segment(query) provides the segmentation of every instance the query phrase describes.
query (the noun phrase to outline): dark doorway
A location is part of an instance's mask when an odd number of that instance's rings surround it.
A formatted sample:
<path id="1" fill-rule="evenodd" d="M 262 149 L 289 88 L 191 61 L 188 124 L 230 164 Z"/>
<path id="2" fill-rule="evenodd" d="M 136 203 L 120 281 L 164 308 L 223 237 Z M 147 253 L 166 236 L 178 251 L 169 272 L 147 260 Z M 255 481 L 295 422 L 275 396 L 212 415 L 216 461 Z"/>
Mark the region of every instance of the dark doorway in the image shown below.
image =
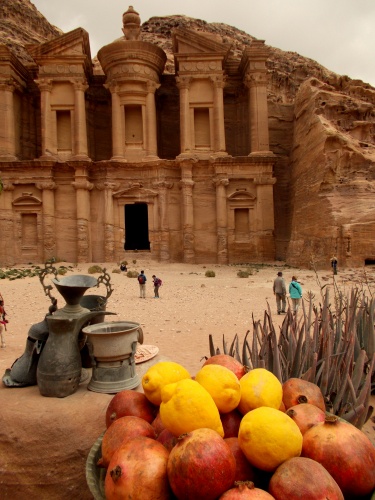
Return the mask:
<path id="1" fill-rule="evenodd" d="M 150 250 L 150 246 L 148 230 L 148 212 L 146 203 L 136 203 L 134 204 L 129 204 L 125 205 L 125 241 L 124 250 Z"/>
<path id="2" fill-rule="evenodd" d="M 372 265 L 372 266 L 375 265 L 375 259 L 368 258 L 366 259 L 365 260 L 365 266 Z"/>

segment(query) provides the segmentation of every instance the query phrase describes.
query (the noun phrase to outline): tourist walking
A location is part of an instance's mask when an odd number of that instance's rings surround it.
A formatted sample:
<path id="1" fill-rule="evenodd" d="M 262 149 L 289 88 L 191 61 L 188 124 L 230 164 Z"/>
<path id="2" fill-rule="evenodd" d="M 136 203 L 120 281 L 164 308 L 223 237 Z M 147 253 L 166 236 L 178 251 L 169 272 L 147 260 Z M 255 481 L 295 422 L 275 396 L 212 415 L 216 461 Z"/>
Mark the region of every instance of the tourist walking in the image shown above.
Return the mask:
<path id="1" fill-rule="evenodd" d="M 140 290 L 140 298 L 146 298 L 146 283 L 147 279 L 144 273 L 144 270 L 141 270 L 140 274 L 138 275 L 138 279 Z"/>
<path id="2" fill-rule="evenodd" d="M 162 284 L 162 280 L 159 278 L 155 276 L 157 275 L 152 275 L 154 287 L 154 298 L 159 298 L 159 289 Z"/>
<path id="3" fill-rule="evenodd" d="M 292 300 L 293 312 L 295 314 L 297 313 L 299 308 L 302 296 L 302 289 L 301 285 L 297 282 L 297 279 L 294 275 L 291 282 L 289 286 L 289 292 L 291 300 Z"/>
<path id="4" fill-rule="evenodd" d="M 286 311 L 286 287 L 282 272 L 279 271 L 273 283 L 273 291 L 276 298 L 277 312 L 278 314 L 285 313 Z"/>

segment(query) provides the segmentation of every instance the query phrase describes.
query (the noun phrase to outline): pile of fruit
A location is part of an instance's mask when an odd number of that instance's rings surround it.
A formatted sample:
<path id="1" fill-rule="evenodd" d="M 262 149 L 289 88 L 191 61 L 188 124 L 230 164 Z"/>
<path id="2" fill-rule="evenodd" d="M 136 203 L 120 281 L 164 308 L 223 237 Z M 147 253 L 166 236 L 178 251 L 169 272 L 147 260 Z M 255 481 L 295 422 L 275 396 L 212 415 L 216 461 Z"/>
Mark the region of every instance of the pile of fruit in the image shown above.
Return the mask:
<path id="1" fill-rule="evenodd" d="M 104 487 L 107 500 L 131 499 L 136 500 L 235 500 L 239 499 L 314 500 L 343 500 L 370 498 L 375 486 L 375 447 L 362 431 L 337 417 L 326 413 L 324 399 L 319 386 L 301 379 L 291 378 L 283 384 L 269 371 L 263 368 L 257 368 L 247 372 L 239 362 L 227 355 L 217 355 L 208 359 L 194 377 L 180 364 L 170 361 L 163 361 L 152 365 L 142 378 L 143 393 L 127 390 L 117 393 L 109 403 L 106 413 L 106 430 L 102 438 L 101 457 L 96 466 L 106 468 Z"/>

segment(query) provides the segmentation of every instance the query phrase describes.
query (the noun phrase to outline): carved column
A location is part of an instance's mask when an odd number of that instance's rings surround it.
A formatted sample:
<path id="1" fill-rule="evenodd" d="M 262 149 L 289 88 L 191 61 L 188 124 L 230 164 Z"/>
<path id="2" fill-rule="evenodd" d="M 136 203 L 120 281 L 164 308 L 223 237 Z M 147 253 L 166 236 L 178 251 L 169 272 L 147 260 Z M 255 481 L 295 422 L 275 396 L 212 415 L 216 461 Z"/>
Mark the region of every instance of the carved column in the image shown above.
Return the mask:
<path id="1" fill-rule="evenodd" d="M 184 262 L 189 263 L 195 263 L 195 245 L 194 222 L 193 188 L 195 183 L 192 179 L 192 163 L 185 163 L 181 165 L 181 177 L 180 186 L 182 194 L 182 218 L 183 242 Z"/>
<path id="2" fill-rule="evenodd" d="M 36 187 L 42 191 L 42 209 L 43 217 L 42 221 L 43 227 L 43 249 L 44 261 L 57 256 L 56 241 L 55 212 L 55 200 L 54 191 L 56 188 L 56 184 L 52 181 L 37 183 Z"/>
<path id="3" fill-rule="evenodd" d="M 191 152 L 191 138 L 190 115 L 190 103 L 189 90 L 191 81 L 191 77 L 177 77 L 176 80 L 180 93 L 180 133 L 181 153 Z"/>
<path id="4" fill-rule="evenodd" d="M 249 90 L 249 117 L 250 149 L 250 153 L 270 153 L 269 148 L 268 111 L 267 100 L 267 70 L 266 63 L 269 53 L 269 49 L 264 45 L 264 41 L 260 40 L 253 40 L 249 48 L 246 49 L 241 63 L 244 73 L 244 82 Z"/>
<path id="5" fill-rule="evenodd" d="M 225 80 L 222 75 L 218 75 L 211 78 L 214 86 L 214 150 L 215 154 L 217 152 L 225 153 L 226 151 L 225 135 L 224 118 L 224 108 L 223 91 L 225 84 Z"/>
<path id="6" fill-rule="evenodd" d="M 160 261 L 170 261 L 170 244 L 169 240 L 170 236 L 170 229 L 169 227 L 167 191 L 169 189 L 173 186 L 173 183 L 169 183 L 165 181 L 161 181 L 154 184 L 154 187 L 158 189 L 159 204 L 160 216 Z"/>
<path id="7" fill-rule="evenodd" d="M 125 143 L 123 130 L 124 122 L 124 117 L 123 108 L 120 102 L 120 98 L 118 94 L 118 86 L 115 84 L 108 86 L 104 85 L 111 90 L 112 106 L 112 160 L 118 160 L 125 161 Z"/>
<path id="8" fill-rule="evenodd" d="M 72 184 L 76 190 L 77 218 L 77 262 L 92 262 L 91 236 L 90 225 L 90 200 L 89 191 L 93 188 L 93 184 L 87 181 L 86 176 L 84 172 L 76 172 L 76 180 Z"/>
<path id="9" fill-rule="evenodd" d="M 40 90 L 41 94 L 41 149 L 42 149 L 41 153 L 42 158 L 45 157 L 49 157 L 54 154 L 53 151 L 52 133 L 51 126 L 51 97 L 52 85 L 50 80 L 37 80 L 36 82 Z"/>
<path id="10" fill-rule="evenodd" d="M 256 187 L 256 215 L 255 219 L 257 220 L 259 225 L 256 229 L 260 231 L 274 231 L 274 215 L 273 192 L 273 186 L 276 182 L 276 179 L 269 176 L 260 176 L 262 175 L 254 177 L 254 183 Z"/>
<path id="11" fill-rule="evenodd" d="M 75 81 L 74 84 L 75 100 L 74 129 L 75 133 L 74 148 L 74 157 L 77 159 L 88 159 L 87 133 L 86 121 L 85 98 L 85 91 L 88 87 L 88 85 L 81 81 Z"/>
<path id="12" fill-rule="evenodd" d="M 8 161 L 17 160 L 16 154 L 15 133 L 15 120 L 14 113 L 13 94 L 15 87 L 11 81 L 9 81 L 0 83 L 0 111 L 1 115 L 0 124 L 0 161 Z"/>
<path id="13" fill-rule="evenodd" d="M 104 257 L 106 262 L 110 262 L 115 260 L 115 245 L 114 222 L 113 192 L 116 187 L 116 183 L 105 182 L 104 185 Z"/>
<path id="14" fill-rule="evenodd" d="M 161 85 L 151 81 L 147 81 L 146 109 L 147 137 L 147 141 L 146 150 L 148 156 L 157 157 L 157 126 L 156 113 L 155 96 L 155 92 Z"/>
<path id="15" fill-rule="evenodd" d="M 219 264 L 228 264 L 228 245 L 227 222 L 227 215 L 226 188 L 229 184 L 229 180 L 225 178 L 220 178 L 213 180 L 216 187 L 216 206 L 217 228 L 217 258 Z"/>

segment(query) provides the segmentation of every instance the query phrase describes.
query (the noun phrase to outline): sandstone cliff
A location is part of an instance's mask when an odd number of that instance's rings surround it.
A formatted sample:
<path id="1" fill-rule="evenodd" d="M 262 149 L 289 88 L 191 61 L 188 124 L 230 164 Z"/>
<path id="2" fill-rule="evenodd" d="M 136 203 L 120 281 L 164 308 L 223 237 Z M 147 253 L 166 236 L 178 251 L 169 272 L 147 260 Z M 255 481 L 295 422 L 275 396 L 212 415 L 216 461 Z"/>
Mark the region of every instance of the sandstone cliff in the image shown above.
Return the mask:
<path id="1" fill-rule="evenodd" d="M 277 158 L 274 174 L 277 179 L 274 192 L 276 257 L 295 265 L 308 265 L 312 257 L 322 266 L 329 265 L 328 255 L 338 253 L 341 264 L 362 265 L 366 259 L 370 262 L 375 261 L 375 229 L 372 225 L 375 215 L 372 201 L 375 171 L 375 89 L 366 83 L 336 74 L 312 60 L 293 52 L 285 52 L 272 47 L 268 65 L 268 90 L 270 145 Z M 220 23 L 210 23 L 178 15 L 165 17 L 154 17 L 142 24 L 142 38 L 160 46 L 167 54 L 166 73 L 174 73 L 171 33 L 174 28 L 182 27 L 208 34 L 232 45 L 231 53 L 225 69 L 229 73 L 237 67 L 244 48 L 251 43 L 252 36 L 233 27 Z M 0 6 L 0 43 L 5 43 L 27 66 L 31 61 L 24 48 L 27 43 L 43 42 L 60 35 L 61 31 L 46 20 L 29 0 L 3 0 Z M 94 58 L 95 74 L 102 73 L 98 61 Z"/>

